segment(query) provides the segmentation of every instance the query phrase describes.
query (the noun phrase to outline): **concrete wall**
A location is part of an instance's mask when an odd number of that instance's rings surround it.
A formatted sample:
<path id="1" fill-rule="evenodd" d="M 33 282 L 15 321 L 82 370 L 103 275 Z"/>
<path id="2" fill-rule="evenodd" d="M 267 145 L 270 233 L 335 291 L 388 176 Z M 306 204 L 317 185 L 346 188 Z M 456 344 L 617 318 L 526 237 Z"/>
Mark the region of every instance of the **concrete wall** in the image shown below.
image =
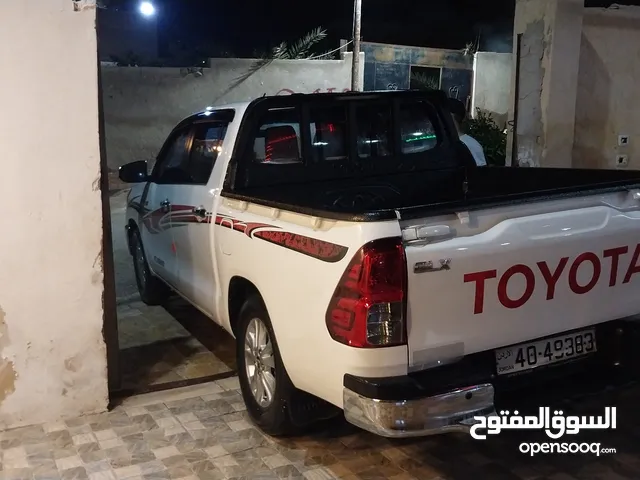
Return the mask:
<path id="1" fill-rule="evenodd" d="M 640 8 L 619 6 L 619 9 L 585 9 L 583 24 L 577 96 L 575 136 L 573 154 L 574 166 L 585 168 L 615 168 L 617 154 L 627 154 L 629 158 L 629 168 L 640 169 L 640 89 L 637 82 L 640 77 Z M 618 135 L 628 135 L 630 139 L 629 146 L 618 147 Z"/>
<path id="2" fill-rule="evenodd" d="M 570 166 L 582 168 L 617 168 L 617 155 L 628 155 L 628 168 L 640 169 L 640 91 L 637 87 L 637 79 L 640 74 L 640 7 L 618 6 L 609 9 L 583 8 L 583 0 L 517 0 L 514 34 L 522 34 L 518 123 L 518 161 L 523 166 Z M 506 105 L 510 111 L 509 118 L 513 118 L 515 59 L 508 65 L 507 54 L 477 54 L 475 68 L 474 105 L 490 111 L 500 105 Z M 497 75 L 498 70 L 511 72 L 512 82 L 508 90 Z M 618 145 L 620 135 L 630 138 L 627 146 Z M 511 133 L 507 143 L 507 161 L 511 159 Z M 494 63 L 486 60 L 505 55 Z"/>
<path id="3" fill-rule="evenodd" d="M 329 92 L 351 90 L 351 54 L 346 54 L 344 60 L 278 60 L 259 71 L 235 88 L 228 90 L 235 80 L 245 73 L 255 61 L 248 59 L 211 59 L 210 68 L 202 69 L 202 76 L 196 76 L 180 69 L 144 67 L 102 67 L 102 73 L 108 165 L 111 170 L 133 160 L 153 160 L 169 132 L 183 118 L 210 105 L 221 105 L 235 102 L 252 100 L 263 95 L 284 95 L 294 93 Z M 364 72 L 361 68 L 360 89 L 362 85 Z M 364 63 L 364 52 L 360 60 Z"/>
<path id="4" fill-rule="evenodd" d="M 578 75 L 582 26 L 582 16 L 584 0 L 516 0 L 516 11 L 514 23 L 514 52 L 517 52 L 517 37 L 521 34 L 521 47 L 518 98 L 514 98 L 515 92 L 516 68 L 512 67 L 511 97 L 509 118 L 514 119 L 517 104 L 516 135 L 516 160 L 519 166 L 571 167 L 575 122 L 576 92 Z M 511 161 L 511 132 L 507 141 L 507 161 Z"/>
<path id="5" fill-rule="evenodd" d="M 2 161 L 0 180 L 0 202 L 11 209 L 0 236 L 0 429 L 101 411 L 107 407 L 106 353 L 102 335 L 103 319 L 103 278 L 101 260 L 102 225 L 98 120 L 97 55 L 95 28 L 95 9 L 88 0 L 77 3 L 86 8 L 76 11 L 71 0 L 31 0 L 0 3 L 0 58 L 5 66 L 0 77 L 0 157 Z"/>
<path id="6" fill-rule="evenodd" d="M 472 114 L 475 116 L 477 108 L 486 113 L 490 114 L 496 123 L 503 129 L 506 125 L 510 105 L 511 71 L 512 53 L 476 52 L 474 62 L 474 72 L 473 93 L 471 107 Z"/>

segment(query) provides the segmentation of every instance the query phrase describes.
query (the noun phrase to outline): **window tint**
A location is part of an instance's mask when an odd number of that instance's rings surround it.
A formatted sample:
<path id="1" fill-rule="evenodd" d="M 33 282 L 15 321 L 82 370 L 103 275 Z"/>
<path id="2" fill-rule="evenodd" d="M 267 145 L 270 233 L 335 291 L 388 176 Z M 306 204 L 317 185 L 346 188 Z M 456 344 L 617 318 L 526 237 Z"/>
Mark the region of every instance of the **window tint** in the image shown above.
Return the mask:
<path id="1" fill-rule="evenodd" d="M 185 128 L 176 134 L 167 149 L 158 160 L 156 167 L 155 178 L 158 183 L 184 183 L 189 181 L 189 177 L 185 170 L 187 159 L 187 143 L 189 139 L 189 129 Z"/>
<path id="2" fill-rule="evenodd" d="M 400 108 L 401 150 L 403 154 L 408 154 L 424 152 L 435 148 L 439 142 L 432 122 L 429 117 L 430 111 L 430 106 L 423 102 L 402 105 Z"/>
<path id="3" fill-rule="evenodd" d="M 314 108 L 310 109 L 310 123 L 311 149 L 313 160 L 317 162 L 326 161 L 343 160 L 347 159 L 347 115 L 344 107 L 327 107 L 323 108 Z"/>
<path id="4" fill-rule="evenodd" d="M 357 147 L 359 158 L 380 157 L 384 157 L 392 154 L 391 146 L 392 130 L 391 117 L 392 119 L 391 109 L 389 105 L 369 105 L 356 107 L 357 139 Z"/>
<path id="5" fill-rule="evenodd" d="M 300 125 L 297 109 L 292 108 L 283 108 L 268 111 L 261 123 L 255 138 L 253 151 L 254 157 L 254 162 L 259 163 L 276 165 L 298 163 L 302 163 L 301 156 Z"/>
<path id="6" fill-rule="evenodd" d="M 191 179 L 191 183 L 198 184 L 206 184 L 208 181 L 217 158 L 222 149 L 222 145 L 227 129 L 227 125 L 221 124 L 201 124 L 196 126 L 192 145 L 190 155 L 187 171 Z"/>

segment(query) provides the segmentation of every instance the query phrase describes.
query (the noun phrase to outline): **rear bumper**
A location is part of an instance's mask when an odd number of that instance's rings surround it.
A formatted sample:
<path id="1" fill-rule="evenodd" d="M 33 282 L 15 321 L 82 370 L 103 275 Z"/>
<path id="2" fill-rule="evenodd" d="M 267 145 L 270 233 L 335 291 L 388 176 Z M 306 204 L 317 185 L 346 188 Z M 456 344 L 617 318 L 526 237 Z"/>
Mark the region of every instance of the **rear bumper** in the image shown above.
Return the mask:
<path id="1" fill-rule="evenodd" d="M 424 436 L 442 433 L 468 431 L 475 415 L 489 415 L 494 413 L 494 388 L 490 383 L 456 390 L 443 394 L 411 400 L 402 400 L 398 401 L 373 399 L 365 397 L 345 388 L 343 396 L 345 418 L 351 423 L 363 429 L 382 436 L 394 438 Z"/>
<path id="2" fill-rule="evenodd" d="M 410 374 L 406 376 L 381 378 L 363 378 L 345 374 L 343 396 L 345 417 L 351 423 L 363 429 L 385 437 L 411 437 L 453 432 L 469 431 L 474 416 L 489 415 L 501 408 L 515 408 L 520 411 L 541 406 L 550 406 L 556 401 L 599 391 L 616 384 L 635 379 L 639 364 L 640 330 L 636 322 L 615 321 L 595 326 L 598 349 L 596 354 L 563 364 L 557 364 L 513 375 L 497 375 L 493 350 L 470 355 L 457 363 Z"/>

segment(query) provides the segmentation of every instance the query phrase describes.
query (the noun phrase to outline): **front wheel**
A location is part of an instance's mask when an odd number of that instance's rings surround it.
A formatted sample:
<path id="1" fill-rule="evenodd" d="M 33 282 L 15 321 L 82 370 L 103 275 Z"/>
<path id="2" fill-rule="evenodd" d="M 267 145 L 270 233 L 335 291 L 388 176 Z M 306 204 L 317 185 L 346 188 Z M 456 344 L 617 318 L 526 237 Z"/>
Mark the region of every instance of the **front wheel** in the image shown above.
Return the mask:
<path id="1" fill-rule="evenodd" d="M 296 430 L 292 423 L 289 410 L 292 399 L 296 390 L 289 379 L 281 359 L 272 326 L 264 304 L 258 295 L 253 295 L 245 302 L 239 314 L 239 324 L 236 340 L 237 361 L 239 380 L 244 401 L 251 419 L 266 433 L 273 436 L 290 435 Z"/>
<path id="2" fill-rule="evenodd" d="M 159 279 L 151 273 L 146 257 L 139 232 L 138 230 L 133 230 L 131 239 L 132 245 L 132 251 L 136 281 L 141 300 L 148 305 L 153 306 L 162 304 L 170 294 L 170 289 Z"/>

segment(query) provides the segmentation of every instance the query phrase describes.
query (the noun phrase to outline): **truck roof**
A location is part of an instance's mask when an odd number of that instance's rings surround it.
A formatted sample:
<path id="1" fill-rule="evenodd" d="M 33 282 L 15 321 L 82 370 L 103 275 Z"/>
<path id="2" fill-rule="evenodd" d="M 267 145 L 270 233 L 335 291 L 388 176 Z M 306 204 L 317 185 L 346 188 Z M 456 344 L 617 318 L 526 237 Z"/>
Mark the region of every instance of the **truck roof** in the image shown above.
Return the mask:
<path id="1" fill-rule="evenodd" d="M 249 101 L 237 102 L 206 107 L 204 110 L 195 113 L 184 120 L 194 119 L 206 114 L 209 111 L 232 109 L 238 111 L 243 111 L 253 103 L 266 99 L 273 98 L 292 97 L 321 98 L 331 98 L 335 99 L 340 98 L 369 97 L 394 96 L 395 97 L 409 97 L 425 94 L 425 90 L 378 90 L 362 92 L 357 91 L 345 92 L 334 92 L 330 93 L 326 92 L 318 93 L 296 93 L 288 95 L 265 95 Z M 441 91 L 434 90 L 442 95 Z"/>

